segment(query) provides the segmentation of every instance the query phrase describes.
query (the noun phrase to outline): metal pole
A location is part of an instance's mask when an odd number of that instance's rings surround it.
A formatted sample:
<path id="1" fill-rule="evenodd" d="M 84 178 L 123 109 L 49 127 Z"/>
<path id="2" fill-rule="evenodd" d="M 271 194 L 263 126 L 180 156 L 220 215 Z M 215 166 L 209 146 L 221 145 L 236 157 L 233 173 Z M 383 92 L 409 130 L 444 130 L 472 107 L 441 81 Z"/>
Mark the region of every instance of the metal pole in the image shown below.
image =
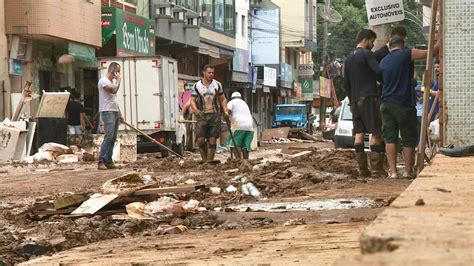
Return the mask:
<path id="1" fill-rule="evenodd" d="M 322 18 L 324 19 L 323 28 L 323 43 L 322 64 L 322 71 L 323 77 L 326 77 L 325 72 L 328 59 L 328 21 L 326 18 Z M 320 96 L 320 109 L 319 126 L 321 131 L 323 131 L 325 126 L 325 121 L 326 107 L 325 98 Z M 326 7 L 330 9 L 330 0 L 326 0 Z"/>

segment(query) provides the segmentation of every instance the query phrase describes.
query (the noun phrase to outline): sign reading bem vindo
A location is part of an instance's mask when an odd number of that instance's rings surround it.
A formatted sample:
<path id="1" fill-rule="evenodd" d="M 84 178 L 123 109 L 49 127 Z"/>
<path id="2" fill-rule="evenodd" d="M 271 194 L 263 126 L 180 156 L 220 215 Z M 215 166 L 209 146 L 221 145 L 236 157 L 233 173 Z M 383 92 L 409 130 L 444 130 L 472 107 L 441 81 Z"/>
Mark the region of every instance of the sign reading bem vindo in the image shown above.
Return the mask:
<path id="1" fill-rule="evenodd" d="M 112 7 L 102 7 L 102 37 L 103 47 L 115 33 L 116 37 L 117 56 L 121 57 L 139 55 L 155 55 L 155 49 L 154 43 L 155 35 L 155 21 Z"/>
<path id="2" fill-rule="evenodd" d="M 403 0 L 366 0 L 366 7 L 369 25 L 373 26 L 383 24 L 396 22 L 404 20 L 405 16 L 403 4 Z"/>

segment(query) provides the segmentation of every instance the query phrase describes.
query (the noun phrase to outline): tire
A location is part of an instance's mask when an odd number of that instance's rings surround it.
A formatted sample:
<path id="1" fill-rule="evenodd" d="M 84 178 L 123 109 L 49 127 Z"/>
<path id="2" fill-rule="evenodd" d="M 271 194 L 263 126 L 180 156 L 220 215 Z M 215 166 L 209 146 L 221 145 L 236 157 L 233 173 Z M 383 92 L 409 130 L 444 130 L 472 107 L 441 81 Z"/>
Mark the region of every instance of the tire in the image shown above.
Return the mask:
<path id="1" fill-rule="evenodd" d="M 165 158 L 169 157 L 170 153 L 169 151 L 163 148 L 162 147 L 161 152 L 162 158 Z M 167 139 L 163 144 L 164 145 L 169 148 L 171 145 L 170 140 Z"/>
<path id="2" fill-rule="evenodd" d="M 174 143 L 172 146 L 172 150 L 179 154 L 179 155 L 184 156 L 185 150 L 185 146 L 186 148 L 185 143 L 186 145 L 185 141 L 185 137 L 183 135 L 182 142 L 179 144 Z"/>
<path id="3" fill-rule="evenodd" d="M 339 142 L 338 143 L 338 138 L 336 137 L 334 137 L 334 147 L 337 148 L 341 148 Z"/>

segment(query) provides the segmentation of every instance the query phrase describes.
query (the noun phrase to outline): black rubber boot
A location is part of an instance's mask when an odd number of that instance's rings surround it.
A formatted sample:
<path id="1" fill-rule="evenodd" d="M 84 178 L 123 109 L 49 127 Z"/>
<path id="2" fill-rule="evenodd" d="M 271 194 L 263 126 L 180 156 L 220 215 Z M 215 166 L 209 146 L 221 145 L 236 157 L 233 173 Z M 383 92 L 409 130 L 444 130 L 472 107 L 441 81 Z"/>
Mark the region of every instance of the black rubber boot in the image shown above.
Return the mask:
<path id="1" fill-rule="evenodd" d="M 240 150 L 242 151 L 242 155 L 243 159 L 248 160 L 249 158 L 249 151 L 248 151 L 245 149 Z"/>
<path id="2" fill-rule="evenodd" d="M 199 147 L 200 154 L 202 159 L 202 163 L 204 163 L 208 161 L 208 152 L 207 143 L 206 145 L 200 146 Z"/>
<path id="3" fill-rule="evenodd" d="M 214 148 L 209 148 L 208 150 L 207 157 L 207 161 L 214 161 L 215 153 L 216 149 Z"/>
<path id="4" fill-rule="evenodd" d="M 372 152 L 370 157 L 371 172 L 372 176 L 377 177 L 387 177 L 387 173 L 384 168 L 385 157 L 385 153 L 382 153 Z"/>
<path id="5" fill-rule="evenodd" d="M 356 159 L 358 164 L 359 172 L 359 176 L 362 177 L 369 177 L 371 174 L 369 170 L 368 169 L 368 163 L 367 154 L 364 152 L 356 152 Z"/>

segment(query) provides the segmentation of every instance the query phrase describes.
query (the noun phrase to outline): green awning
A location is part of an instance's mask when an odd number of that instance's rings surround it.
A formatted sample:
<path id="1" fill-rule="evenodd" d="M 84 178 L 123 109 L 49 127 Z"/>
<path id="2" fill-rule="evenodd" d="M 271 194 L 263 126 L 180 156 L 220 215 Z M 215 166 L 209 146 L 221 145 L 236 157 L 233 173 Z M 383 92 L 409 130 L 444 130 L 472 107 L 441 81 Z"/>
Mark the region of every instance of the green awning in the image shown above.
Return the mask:
<path id="1" fill-rule="evenodd" d="M 94 47 L 87 45 L 82 44 L 73 42 L 69 42 L 68 47 L 68 54 L 73 55 L 76 60 L 89 61 L 96 61 L 95 52 L 95 51 Z"/>

